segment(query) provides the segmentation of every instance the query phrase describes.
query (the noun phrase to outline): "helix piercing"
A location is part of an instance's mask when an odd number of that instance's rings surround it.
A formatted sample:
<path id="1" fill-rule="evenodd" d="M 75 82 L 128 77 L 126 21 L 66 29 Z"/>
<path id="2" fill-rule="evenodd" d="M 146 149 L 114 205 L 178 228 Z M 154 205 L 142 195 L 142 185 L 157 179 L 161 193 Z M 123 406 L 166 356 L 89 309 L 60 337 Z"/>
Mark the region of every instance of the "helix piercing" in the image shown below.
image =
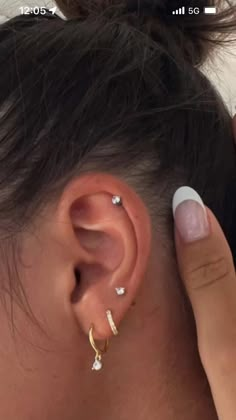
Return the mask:
<path id="1" fill-rule="evenodd" d="M 122 206 L 122 200 L 120 196 L 116 196 L 116 195 L 112 197 L 112 203 L 117 206 Z"/>

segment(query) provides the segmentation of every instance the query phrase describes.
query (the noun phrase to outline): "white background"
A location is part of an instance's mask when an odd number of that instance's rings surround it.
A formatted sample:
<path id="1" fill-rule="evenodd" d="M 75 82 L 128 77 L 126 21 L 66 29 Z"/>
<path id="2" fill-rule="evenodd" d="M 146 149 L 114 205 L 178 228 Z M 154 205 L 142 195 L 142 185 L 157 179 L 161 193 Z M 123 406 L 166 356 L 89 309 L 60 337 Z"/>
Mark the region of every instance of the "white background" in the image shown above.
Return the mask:
<path id="1" fill-rule="evenodd" d="M 218 88 L 232 113 L 236 113 L 236 43 L 223 51 L 217 51 L 214 58 L 205 68 L 207 74 Z M 53 7 L 53 1 L 49 0 L 0 0 L 0 22 L 21 13 L 19 9 L 22 6 L 40 6 Z"/>

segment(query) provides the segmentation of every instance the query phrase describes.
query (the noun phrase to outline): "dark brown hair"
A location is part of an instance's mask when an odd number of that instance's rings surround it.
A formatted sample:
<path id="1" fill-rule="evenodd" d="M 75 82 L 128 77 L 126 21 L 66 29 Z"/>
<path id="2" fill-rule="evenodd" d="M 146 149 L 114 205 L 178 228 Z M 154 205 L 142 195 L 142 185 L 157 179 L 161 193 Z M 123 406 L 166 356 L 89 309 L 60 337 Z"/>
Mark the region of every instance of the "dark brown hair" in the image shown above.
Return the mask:
<path id="1" fill-rule="evenodd" d="M 222 225 L 235 257 L 236 253 L 234 222 L 236 211 L 236 161 L 230 115 L 217 91 L 202 73 L 200 67 L 215 47 L 227 42 L 226 36 L 236 31 L 236 7 L 227 2 L 204 0 L 167 1 L 161 0 L 93 1 L 57 0 L 58 4 L 69 20 L 64 20 L 57 16 L 19 16 L 0 26 L 0 229 L 2 233 L 2 249 L 6 240 L 16 241 L 20 233 L 28 228 L 47 203 L 57 198 L 68 181 L 73 177 L 87 171 L 107 171 L 120 177 L 132 186 L 141 196 L 149 208 L 155 228 L 162 232 L 168 232 L 172 226 L 171 207 L 172 196 L 177 187 L 186 184 L 196 189 L 215 213 Z M 199 7 L 200 15 L 172 16 L 172 10 L 184 5 L 188 8 Z M 219 9 L 217 15 L 207 16 L 202 13 L 204 6 L 216 4 Z"/>

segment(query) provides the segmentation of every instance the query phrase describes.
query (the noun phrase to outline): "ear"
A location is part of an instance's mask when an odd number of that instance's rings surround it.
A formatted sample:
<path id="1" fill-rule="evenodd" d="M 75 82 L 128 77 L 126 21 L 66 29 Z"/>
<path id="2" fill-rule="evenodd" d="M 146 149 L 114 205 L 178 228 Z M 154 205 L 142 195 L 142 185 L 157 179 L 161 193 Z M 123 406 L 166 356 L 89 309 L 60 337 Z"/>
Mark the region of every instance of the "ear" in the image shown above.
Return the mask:
<path id="1" fill-rule="evenodd" d="M 110 308 L 117 328 L 131 305 L 144 278 L 147 268 L 150 251 L 151 233 L 151 224 L 147 209 L 138 195 L 121 180 L 106 174 L 89 174 L 75 179 L 67 185 L 62 195 L 57 208 L 57 217 L 60 222 L 60 229 L 62 238 L 73 251 L 73 262 L 76 278 L 72 293 L 68 297 L 71 303 L 71 307 L 77 321 L 87 335 L 92 324 L 94 326 L 94 339 L 104 339 L 111 336 L 112 332 L 105 313 Z M 115 195 L 122 197 L 122 206 L 113 205 L 112 198 Z M 119 287 L 125 287 L 126 292 L 123 296 L 118 296 L 115 289 Z"/>

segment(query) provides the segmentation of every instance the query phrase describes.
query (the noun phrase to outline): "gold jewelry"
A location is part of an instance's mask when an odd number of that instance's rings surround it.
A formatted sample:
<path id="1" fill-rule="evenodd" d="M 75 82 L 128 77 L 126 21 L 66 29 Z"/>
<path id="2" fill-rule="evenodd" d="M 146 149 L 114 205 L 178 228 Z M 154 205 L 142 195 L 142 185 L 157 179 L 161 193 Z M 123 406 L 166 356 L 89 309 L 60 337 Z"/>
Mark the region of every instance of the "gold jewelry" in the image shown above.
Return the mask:
<path id="1" fill-rule="evenodd" d="M 111 310 L 107 310 L 106 313 L 108 320 L 109 324 L 114 335 L 118 335 L 118 331 L 113 319 L 112 315 Z"/>
<path id="2" fill-rule="evenodd" d="M 93 325 L 91 325 L 91 327 L 89 331 L 89 339 L 90 343 L 96 354 L 95 355 L 95 360 L 92 367 L 92 370 L 100 370 L 102 367 L 102 363 L 101 358 L 102 360 L 102 354 L 106 353 L 106 352 L 108 348 L 109 342 L 108 338 L 105 342 L 104 348 L 102 349 L 98 348 L 94 340 L 93 335 Z"/>

